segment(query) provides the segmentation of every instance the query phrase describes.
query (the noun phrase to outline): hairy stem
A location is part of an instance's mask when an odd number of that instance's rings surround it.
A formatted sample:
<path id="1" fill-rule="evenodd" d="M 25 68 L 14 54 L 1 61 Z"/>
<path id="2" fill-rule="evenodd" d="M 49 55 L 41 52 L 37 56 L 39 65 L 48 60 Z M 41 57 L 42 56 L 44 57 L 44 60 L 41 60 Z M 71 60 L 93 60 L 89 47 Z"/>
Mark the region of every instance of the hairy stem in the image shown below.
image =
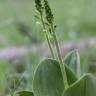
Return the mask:
<path id="1" fill-rule="evenodd" d="M 41 19 L 43 26 L 43 27 L 47 41 L 51 54 L 54 60 L 55 58 L 54 53 L 49 39 L 46 29 L 43 18 L 42 13 L 39 15 L 41 15 Z"/>
<path id="2" fill-rule="evenodd" d="M 67 77 L 64 65 L 62 59 L 60 52 L 59 46 L 56 35 L 55 31 L 53 27 L 53 25 L 51 25 L 51 28 L 53 32 L 53 36 L 55 44 L 58 57 L 60 64 L 60 66 L 62 74 L 65 87 L 65 89 L 67 89 L 69 85 L 68 84 Z"/>

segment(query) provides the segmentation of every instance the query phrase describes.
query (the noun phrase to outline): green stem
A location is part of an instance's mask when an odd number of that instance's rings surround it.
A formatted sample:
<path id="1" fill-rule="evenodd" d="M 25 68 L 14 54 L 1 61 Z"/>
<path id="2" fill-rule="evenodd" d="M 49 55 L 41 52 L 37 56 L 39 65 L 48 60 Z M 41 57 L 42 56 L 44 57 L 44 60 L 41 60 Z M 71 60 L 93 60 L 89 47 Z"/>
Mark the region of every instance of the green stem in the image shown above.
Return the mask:
<path id="1" fill-rule="evenodd" d="M 50 50 L 51 52 L 51 54 L 53 58 L 54 60 L 55 58 L 52 47 L 51 46 L 47 33 L 46 31 L 45 33 L 48 44 Z"/>
<path id="2" fill-rule="evenodd" d="M 67 77 L 64 65 L 62 59 L 60 52 L 59 46 L 55 32 L 54 27 L 53 29 L 53 25 L 51 25 L 52 30 L 53 32 L 53 36 L 55 44 L 58 57 L 60 64 L 60 66 L 62 74 L 65 87 L 65 89 L 67 89 L 69 85 L 68 84 Z"/>
<path id="3" fill-rule="evenodd" d="M 42 13 L 39 15 L 41 15 L 41 19 L 43 26 L 43 27 L 47 41 L 49 48 L 51 52 L 51 54 L 54 60 L 55 58 L 54 53 L 49 39 L 46 29 L 43 19 Z"/>

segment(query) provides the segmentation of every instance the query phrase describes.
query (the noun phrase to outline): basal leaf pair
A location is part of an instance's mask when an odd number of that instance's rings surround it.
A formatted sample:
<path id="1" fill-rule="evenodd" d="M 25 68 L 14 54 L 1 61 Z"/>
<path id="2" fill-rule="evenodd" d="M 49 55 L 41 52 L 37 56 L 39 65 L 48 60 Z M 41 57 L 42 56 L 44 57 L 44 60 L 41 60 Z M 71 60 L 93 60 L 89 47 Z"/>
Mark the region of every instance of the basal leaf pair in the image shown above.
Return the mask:
<path id="1" fill-rule="evenodd" d="M 34 96 L 96 96 L 96 78 L 91 74 L 84 74 L 86 75 L 79 77 L 81 78 L 76 78 L 78 77 L 75 73 L 74 75 L 74 71 L 75 70 L 71 69 L 70 70 L 71 62 L 70 65 L 66 65 L 70 63 L 68 63 L 64 65 L 66 69 L 66 72 L 69 85 L 70 85 L 68 89 L 66 91 L 64 88 L 65 84 L 64 86 L 63 79 L 61 71 L 59 64 L 59 62 L 55 60 L 51 59 L 44 59 L 39 65 L 36 70 L 34 77 L 33 84 L 33 93 L 25 91 L 19 92 L 19 95 L 22 96 L 33 96 L 33 94 L 34 92 Z M 75 51 L 70 52 L 72 53 L 68 53 L 67 57 L 65 56 L 66 58 L 64 62 L 69 62 L 66 60 L 68 60 L 72 61 L 73 57 L 73 56 L 69 59 L 68 59 L 72 54 L 76 54 L 73 52 L 77 52 Z M 72 63 L 76 64 L 76 62 L 71 63 L 74 64 Z M 76 58 L 75 56 L 74 58 Z"/>

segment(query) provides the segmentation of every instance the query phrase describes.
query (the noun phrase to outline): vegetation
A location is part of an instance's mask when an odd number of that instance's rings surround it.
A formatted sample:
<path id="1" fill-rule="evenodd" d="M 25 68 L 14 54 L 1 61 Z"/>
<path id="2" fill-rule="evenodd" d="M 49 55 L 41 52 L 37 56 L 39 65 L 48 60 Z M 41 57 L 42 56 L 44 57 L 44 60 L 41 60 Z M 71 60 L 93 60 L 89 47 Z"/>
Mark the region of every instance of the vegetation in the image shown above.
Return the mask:
<path id="1" fill-rule="evenodd" d="M 83 6 L 81 1 L 80 0 L 72 2 L 71 1 L 69 2 L 65 0 L 64 3 L 64 13 L 59 16 L 64 19 L 64 23 L 62 20 L 58 19 L 59 15 L 55 15 L 57 16 L 55 21 L 54 13 L 57 14 L 61 14 L 59 13 L 62 8 L 60 9 L 55 9 L 55 5 L 54 7 L 53 5 L 51 10 L 50 5 L 47 0 L 34 0 L 35 6 L 35 11 L 36 13 L 34 17 L 31 15 L 32 11 L 34 13 L 33 9 L 29 10 L 29 6 L 30 4 L 34 3 L 29 0 L 27 2 L 22 4 L 28 5 L 28 9 L 25 8 L 26 12 L 26 14 L 24 14 L 21 10 L 20 13 L 20 18 L 23 18 L 22 19 L 26 18 L 25 23 L 21 21 L 20 22 L 17 15 L 15 18 L 15 20 L 13 20 L 10 28 L 7 26 L 3 28 L 3 26 L 0 30 L 5 33 L 1 33 L 1 35 L 5 35 L 10 39 L 7 39 L 11 42 L 9 46 L 16 45 L 25 45 L 27 44 L 29 50 L 28 55 L 28 56 L 24 58 L 20 58 L 20 64 L 17 64 L 16 61 L 2 62 L 0 61 L 1 62 L 0 67 L 0 77 L 2 78 L 0 81 L 0 92 L 0 96 L 6 96 L 4 95 L 13 96 L 96 96 L 96 86 L 95 81 L 96 83 L 96 76 L 95 78 L 96 72 L 96 67 L 94 59 L 95 56 L 91 57 L 89 54 L 83 54 L 81 58 L 81 63 L 80 61 L 80 57 L 79 53 L 77 49 L 75 49 L 68 53 L 62 58 L 60 51 L 59 40 L 76 39 L 76 40 L 80 37 L 88 32 L 86 36 L 89 36 L 94 33 L 95 35 L 95 19 L 94 22 L 89 20 L 92 17 L 87 14 L 91 14 L 89 10 L 86 14 L 82 12 L 86 12 L 88 5 L 87 7 Z M 41 62 L 42 54 L 30 54 L 30 45 L 34 43 L 34 44 L 38 43 L 39 44 L 44 41 L 45 37 L 48 44 L 50 50 L 51 56 L 51 58 L 46 58 L 42 61 Z M 48 0 L 54 5 L 55 3 L 57 7 L 63 7 L 62 2 L 58 1 L 54 1 Z M 0 4 L 6 6 L 6 2 L 9 3 L 5 0 L 4 1 L 0 1 L 2 4 Z M 30 17 L 33 21 L 26 19 L 29 15 L 30 12 Z M 93 54 L 96 50 L 91 49 L 90 53 Z M 13 7 L 11 5 L 13 12 L 14 16 L 16 15 L 14 11 Z M 73 12 L 77 11 L 76 12 L 73 16 L 71 13 L 71 11 Z M 31 27 L 33 25 L 37 24 L 36 27 L 32 28 Z M 79 18 L 80 11 L 85 17 L 81 15 Z M 54 45 L 56 49 L 54 52 L 53 48 L 53 44 Z M 74 4 L 80 6 L 78 7 L 74 6 Z M 74 8 L 70 11 L 70 7 Z M 86 5 L 87 5 L 91 2 L 87 2 Z M 34 32 L 31 32 L 31 29 L 33 29 Z M 57 5 L 59 2 L 61 6 Z M 93 2 L 91 5 L 93 9 Z M 38 61 L 41 61 L 40 63 L 38 65 Z M 19 1 L 19 3 L 22 3 L 22 1 Z M 57 38 L 57 35 L 59 35 L 59 38 Z M 91 25 L 90 27 L 90 22 L 92 22 Z M 71 2 L 72 6 L 71 7 L 70 3 Z M 6 31 L 10 33 L 7 33 L 6 35 Z M 5 46 L 1 44 L 0 46 Z M 90 50 L 90 49 L 86 51 L 88 52 Z M 6 13 L 6 14 L 10 14 L 11 12 L 10 13 Z M 88 15 L 87 19 L 86 15 Z M 91 20 L 93 20 L 93 16 L 92 18 Z M 60 27 L 58 26 L 60 23 Z M 15 31 L 14 33 L 11 31 Z M 58 25 L 54 24 L 57 23 Z M 24 8 L 24 6 L 21 7 Z M 81 9 L 83 8 L 84 10 Z M 37 25 L 39 24 L 40 26 Z M 88 61 L 90 60 L 91 62 Z M 4 83 L 6 82 L 7 84 Z"/>
<path id="2" fill-rule="evenodd" d="M 47 0 L 35 0 L 35 4 L 36 10 L 38 13 L 39 14 L 35 16 L 40 19 L 41 22 L 40 23 L 43 29 L 43 31 L 45 34 L 50 50 L 50 51 L 52 55 L 52 59 L 44 59 L 38 66 L 35 72 L 33 79 L 33 93 L 28 91 L 23 91 L 16 93 L 19 94 L 21 96 L 25 96 L 23 95 L 30 96 L 73 96 L 71 95 L 78 96 L 95 96 L 96 94 L 95 89 L 96 91 L 96 85 L 95 83 L 96 79 L 94 75 L 95 74 L 90 73 L 82 74 L 81 75 L 80 60 L 79 54 L 77 50 L 73 50 L 72 52 L 68 53 L 68 55 L 63 60 L 60 53 L 59 46 L 55 31 L 56 25 L 54 25 L 54 17 L 51 9 Z M 54 44 L 56 47 L 57 55 L 58 59 L 54 58 L 56 57 L 52 48 L 49 35 L 51 35 L 54 42 Z"/>

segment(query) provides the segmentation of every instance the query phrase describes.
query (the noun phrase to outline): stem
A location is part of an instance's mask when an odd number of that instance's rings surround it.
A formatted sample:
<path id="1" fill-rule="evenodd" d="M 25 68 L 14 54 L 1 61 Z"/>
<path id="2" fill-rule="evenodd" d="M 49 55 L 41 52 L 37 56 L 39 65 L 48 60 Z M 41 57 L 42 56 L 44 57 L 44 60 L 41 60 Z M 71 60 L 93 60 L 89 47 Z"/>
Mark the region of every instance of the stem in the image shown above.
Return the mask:
<path id="1" fill-rule="evenodd" d="M 67 77 L 64 65 L 63 64 L 62 58 L 60 52 L 59 46 L 55 32 L 54 27 L 53 29 L 53 25 L 51 25 L 51 26 L 53 33 L 54 40 L 55 44 L 58 57 L 60 64 L 60 66 L 62 74 L 65 87 L 65 89 L 67 89 L 69 85 L 68 84 Z"/>
<path id="2" fill-rule="evenodd" d="M 46 30 L 45 32 L 46 37 L 48 44 L 49 48 L 51 52 L 51 54 L 53 58 L 54 60 L 55 58 L 52 47 L 51 46 L 48 36 Z"/>
<path id="3" fill-rule="evenodd" d="M 49 48 L 51 52 L 51 54 L 54 60 L 55 58 L 54 53 L 49 39 L 46 29 L 43 18 L 42 13 L 40 13 L 41 17 L 41 19 L 43 26 L 45 34 Z"/>

